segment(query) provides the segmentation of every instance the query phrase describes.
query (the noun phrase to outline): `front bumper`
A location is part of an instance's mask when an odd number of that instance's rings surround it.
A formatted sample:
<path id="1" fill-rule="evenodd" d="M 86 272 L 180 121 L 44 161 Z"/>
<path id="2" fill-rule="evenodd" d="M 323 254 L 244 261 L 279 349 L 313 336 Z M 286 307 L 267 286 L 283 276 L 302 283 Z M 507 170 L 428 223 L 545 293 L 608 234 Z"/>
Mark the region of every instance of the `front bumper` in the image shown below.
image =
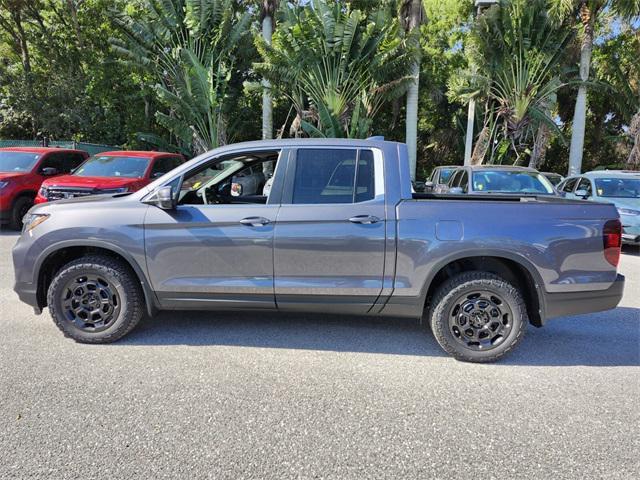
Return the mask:
<path id="1" fill-rule="evenodd" d="M 39 305 L 37 293 L 37 282 L 34 281 L 33 276 L 34 259 L 29 256 L 31 242 L 21 236 L 13 248 L 12 253 L 15 278 L 14 290 L 21 301 L 33 307 L 35 312 L 39 314 L 42 310 L 41 305 Z"/>
<path id="2" fill-rule="evenodd" d="M 580 292 L 547 293 L 544 298 L 545 302 L 545 317 L 548 319 L 558 317 L 591 313 L 613 309 L 617 306 L 622 298 L 624 290 L 625 278 L 622 274 L 618 274 L 616 279 L 608 289 L 602 290 L 592 290 Z"/>

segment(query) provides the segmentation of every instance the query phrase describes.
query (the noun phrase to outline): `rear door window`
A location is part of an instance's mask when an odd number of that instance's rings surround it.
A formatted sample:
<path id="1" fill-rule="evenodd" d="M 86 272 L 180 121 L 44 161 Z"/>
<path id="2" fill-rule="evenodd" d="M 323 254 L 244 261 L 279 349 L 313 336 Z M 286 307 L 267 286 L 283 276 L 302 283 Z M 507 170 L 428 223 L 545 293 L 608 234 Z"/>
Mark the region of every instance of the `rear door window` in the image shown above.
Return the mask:
<path id="1" fill-rule="evenodd" d="M 576 188 L 576 192 L 578 190 L 584 190 L 587 192 L 587 196 L 591 196 L 592 192 L 592 188 L 590 180 L 586 178 L 581 178 Z"/>
<path id="2" fill-rule="evenodd" d="M 373 154 L 372 150 L 340 149 L 301 149 L 297 151 L 292 204 L 319 204 L 352 203 L 361 202 L 373 199 L 375 195 L 375 178 Z"/>

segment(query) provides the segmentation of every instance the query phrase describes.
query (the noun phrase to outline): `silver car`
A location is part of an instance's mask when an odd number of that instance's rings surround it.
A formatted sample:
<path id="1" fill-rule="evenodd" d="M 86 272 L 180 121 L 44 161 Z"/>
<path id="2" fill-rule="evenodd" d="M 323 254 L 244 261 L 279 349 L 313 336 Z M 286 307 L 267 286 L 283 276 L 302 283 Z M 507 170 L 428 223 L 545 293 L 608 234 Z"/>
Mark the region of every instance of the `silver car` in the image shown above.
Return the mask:
<path id="1" fill-rule="evenodd" d="M 569 198 L 611 203 L 616 206 L 623 226 L 623 243 L 640 245 L 640 172 L 636 171 L 604 170 L 606 171 L 591 171 L 578 176 L 573 176 L 564 180 L 558 187 L 565 197 Z"/>

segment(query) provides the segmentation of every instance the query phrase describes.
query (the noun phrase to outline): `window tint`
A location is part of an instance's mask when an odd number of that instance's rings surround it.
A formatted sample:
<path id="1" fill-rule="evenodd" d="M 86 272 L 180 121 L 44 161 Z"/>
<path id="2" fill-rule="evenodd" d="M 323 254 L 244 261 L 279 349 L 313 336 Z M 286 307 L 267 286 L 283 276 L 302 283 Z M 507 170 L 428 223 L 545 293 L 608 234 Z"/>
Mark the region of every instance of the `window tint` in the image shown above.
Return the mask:
<path id="1" fill-rule="evenodd" d="M 452 188 L 457 186 L 461 177 L 463 172 L 462 170 L 457 170 L 451 177 L 448 183 L 448 186 Z"/>
<path id="2" fill-rule="evenodd" d="M 40 169 L 47 168 L 55 168 L 60 173 L 69 173 L 84 161 L 82 154 L 61 152 L 59 153 L 54 153 L 50 154 L 45 158 L 40 166 Z"/>
<path id="3" fill-rule="evenodd" d="M 592 188 L 591 183 L 587 178 L 582 178 L 578 184 L 576 191 L 579 190 L 584 190 L 587 192 L 587 196 L 591 196 L 592 192 Z"/>
<path id="4" fill-rule="evenodd" d="M 349 203 L 365 201 L 374 198 L 374 176 L 373 153 L 369 150 L 361 150 L 357 166 L 358 151 L 351 149 L 299 149 L 297 155 L 292 204 L 312 204 Z"/>
<path id="5" fill-rule="evenodd" d="M 355 202 L 361 202 L 373 199 L 375 195 L 375 188 L 374 165 L 373 152 L 370 150 L 361 150 L 360 152 L 357 170 L 356 190 L 355 197 Z"/>
<path id="6" fill-rule="evenodd" d="M 167 173 L 175 168 L 181 164 L 180 158 L 176 157 L 164 157 L 155 160 L 151 173 L 151 178 L 157 178 Z"/>
<path id="7" fill-rule="evenodd" d="M 459 181 L 459 185 L 463 190 L 464 193 L 468 192 L 468 173 L 465 169 Z"/>
<path id="8" fill-rule="evenodd" d="M 562 191 L 567 193 L 571 193 L 573 191 L 573 187 L 574 187 L 578 179 L 568 179 L 562 188 Z"/>

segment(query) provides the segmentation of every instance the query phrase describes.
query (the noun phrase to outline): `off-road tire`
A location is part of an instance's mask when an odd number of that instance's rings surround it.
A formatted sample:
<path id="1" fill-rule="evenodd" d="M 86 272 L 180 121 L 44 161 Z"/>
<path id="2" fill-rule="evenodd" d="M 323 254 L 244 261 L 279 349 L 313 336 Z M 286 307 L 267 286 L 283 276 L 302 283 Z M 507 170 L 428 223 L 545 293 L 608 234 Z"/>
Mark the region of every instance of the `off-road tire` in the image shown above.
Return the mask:
<path id="1" fill-rule="evenodd" d="M 124 336 L 134 329 L 144 315 L 144 298 L 141 286 L 136 276 L 129 266 L 118 260 L 108 256 L 98 255 L 88 255 L 72 261 L 61 268 L 55 275 L 48 290 L 47 299 L 50 313 L 54 322 L 64 335 L 80 343 L 102 344 L 116 341 Z M 109 282 L 116 291 L 120 302 L 118 315 L 106 329 L 98 332 L 89 332 L 77 327 L 73 322 L 67 319 L 62 303 L 66 288 L 67 282 L 84 275 L 99 275 Z"/>
<path id="2" fill-rule="evenodd" d="M 431 303 L 429 314 L 429 321 L 434 337 L 444 350 L 458 360 L 477 363 L 485 363 L 497 361 L 512 351 L 521 341 L 527 328 L 529 321 L 524 300 L 518 289 L 497 275 L 485 272 L 473 271 L 457 275 L 446 281 L 436 292 Z M 496 346 L 483 351 L 474 350 L 463 345 L 456 339 L 449 322 L 449 316 L 459 296 L 479 290 L 495 292 L 498 297 L 507 303 L 513 314 L 511 329 L 502 342 Z"/>
<path id="3" fill-rule="evenodd" d="M 26 196 L 21 196 L 16 199 L 13 204 L 11 211 L 9 225 L 10 228 L 16 230 L 21 230 L 23 225 L 22 220 L 27 211 L 32 207 L 34 202 L 33 198 Z"/>

